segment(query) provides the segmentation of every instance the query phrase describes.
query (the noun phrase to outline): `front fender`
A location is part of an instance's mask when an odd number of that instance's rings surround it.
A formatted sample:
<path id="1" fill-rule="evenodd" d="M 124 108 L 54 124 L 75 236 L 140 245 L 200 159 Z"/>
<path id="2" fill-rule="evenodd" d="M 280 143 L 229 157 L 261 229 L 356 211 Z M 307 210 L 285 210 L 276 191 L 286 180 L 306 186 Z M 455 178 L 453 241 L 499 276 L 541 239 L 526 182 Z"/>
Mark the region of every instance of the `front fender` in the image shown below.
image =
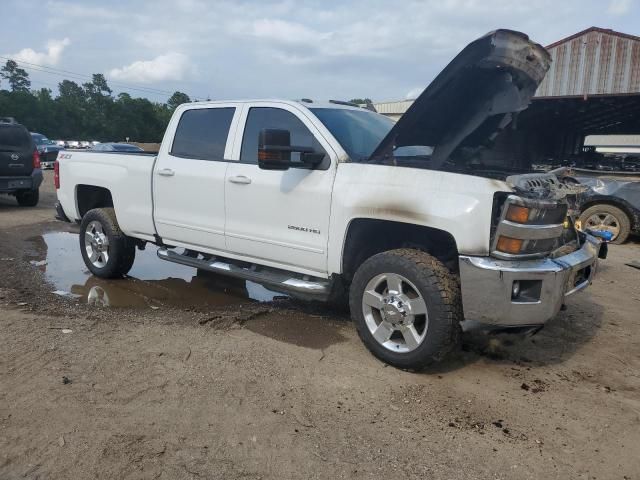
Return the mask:
<path id="1" fill-rule="evenodd" d="M 373 164 L 351 163 L 341 163 L 338 167 L 333 194 L 330 224 L 328 268 L 330 273 L 342 273 L 342 259 L 346 237 L 350 223 L 357 218 L 375 219 L 406 223 L 440 230 L 452 236 L 461 254 L 472 255 L 485 255 L 489 254 L 491 221 L 494 193 L 511 190 L 504 182 L 485 178 L 439 171 Z"/>

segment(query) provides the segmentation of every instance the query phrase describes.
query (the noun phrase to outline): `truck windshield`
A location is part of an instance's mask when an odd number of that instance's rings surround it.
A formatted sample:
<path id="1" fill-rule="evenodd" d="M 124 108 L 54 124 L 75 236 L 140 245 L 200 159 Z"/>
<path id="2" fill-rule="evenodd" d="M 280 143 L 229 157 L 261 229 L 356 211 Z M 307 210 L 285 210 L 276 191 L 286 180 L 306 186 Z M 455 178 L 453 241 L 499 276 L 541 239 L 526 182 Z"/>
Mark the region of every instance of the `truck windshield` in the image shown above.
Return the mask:
<path id="1" fill-rule="evenodd" d="M 394 121 L 382 115 L 364 109 L 360 110 L 337 108 L 311 108 L 311 110 L 331 133 L 342 146 L 351 159 L 355 161 L 360 161 L 368 159 L 378 145 L 394 125 Z"/>

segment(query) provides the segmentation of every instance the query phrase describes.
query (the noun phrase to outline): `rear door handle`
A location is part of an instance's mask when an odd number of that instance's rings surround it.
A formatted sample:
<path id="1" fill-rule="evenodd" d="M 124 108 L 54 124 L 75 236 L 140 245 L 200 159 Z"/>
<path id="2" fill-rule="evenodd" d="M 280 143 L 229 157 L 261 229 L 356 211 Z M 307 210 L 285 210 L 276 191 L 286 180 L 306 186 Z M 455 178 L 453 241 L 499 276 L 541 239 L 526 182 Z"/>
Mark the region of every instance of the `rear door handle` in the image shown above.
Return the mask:
<path id="1" fill-rule="evenodd" d="M 176 173 L 171 169 L 167 168 L 165 168 L 158 171 L 158 175 L 165 176 L 172 176 Z"/>
<path id="2" fill-rule="evenodd" d="M 241 175 L 237 176 L 232 176 L 228 178 L 229 182 L 237 184 L 250 184 L 252 180 L 249 178 L 245 176 Z"/>

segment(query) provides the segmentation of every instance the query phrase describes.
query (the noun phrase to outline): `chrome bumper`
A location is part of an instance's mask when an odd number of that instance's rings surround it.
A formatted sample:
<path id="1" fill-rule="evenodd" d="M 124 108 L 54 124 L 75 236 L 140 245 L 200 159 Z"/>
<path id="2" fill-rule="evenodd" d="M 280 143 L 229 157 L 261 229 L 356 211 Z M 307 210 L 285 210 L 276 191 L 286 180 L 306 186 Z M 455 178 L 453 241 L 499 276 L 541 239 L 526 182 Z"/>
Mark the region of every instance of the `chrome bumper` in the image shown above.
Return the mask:
<path id="1" fill-rule="evenodd" d="M 581 249 L 561 257 L 522 261 L 500 260 L 489 257 L 460 256 L 459 261 L 464 315 L 466 319 L 494 325 L 509 326 L 540 325 L 556 315 L 564 302 L 566 297 L 587 287 L 595 277 L 601 241 L 592 236 L 580 233 L 582 244 Z M 514 282 L 518 282 L 519 293 L 514 295 Z"/>

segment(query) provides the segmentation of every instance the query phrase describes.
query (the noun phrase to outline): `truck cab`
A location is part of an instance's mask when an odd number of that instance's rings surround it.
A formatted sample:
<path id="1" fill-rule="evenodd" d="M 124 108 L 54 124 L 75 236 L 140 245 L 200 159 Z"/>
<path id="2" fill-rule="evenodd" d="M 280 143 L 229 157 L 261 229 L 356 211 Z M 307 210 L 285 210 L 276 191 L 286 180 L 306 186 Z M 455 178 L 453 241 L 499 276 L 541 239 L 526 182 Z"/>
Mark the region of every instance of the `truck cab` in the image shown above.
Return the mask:
<path id="1" fill-rule="evenodd" d="M 441 73 L 397 123 L 366 109 L 336 101 L 245 100 L 184 104 L 174 112 L 157 155 L 65 151 L 56 166 L 60 217 L 81 222 L 80 246 L 86 265 L 95 275 L 114 278 L 126 274 L 134 262 L 136 245 L 157 244 L 160 259 L 250 280 L 306 298 L 348 303 L 360 337 L 373 354 L 401 368 L 420 368 L 443 358 L 456 344 L 463 318 L 500 326 L 539 327 L 556 314 L 567 296 L 584 289 L 594 278 L 601 242 L 574 229 L 565 199 L 572 191 L 553 174 L 530 174 L 517 167 L 512 158 L 497 155 L 492 146 L 517 125 L 513 120 L 527 105 L 549 66 L 549 53 L 520 33 L 499 29 L 468 45 Z"/>

